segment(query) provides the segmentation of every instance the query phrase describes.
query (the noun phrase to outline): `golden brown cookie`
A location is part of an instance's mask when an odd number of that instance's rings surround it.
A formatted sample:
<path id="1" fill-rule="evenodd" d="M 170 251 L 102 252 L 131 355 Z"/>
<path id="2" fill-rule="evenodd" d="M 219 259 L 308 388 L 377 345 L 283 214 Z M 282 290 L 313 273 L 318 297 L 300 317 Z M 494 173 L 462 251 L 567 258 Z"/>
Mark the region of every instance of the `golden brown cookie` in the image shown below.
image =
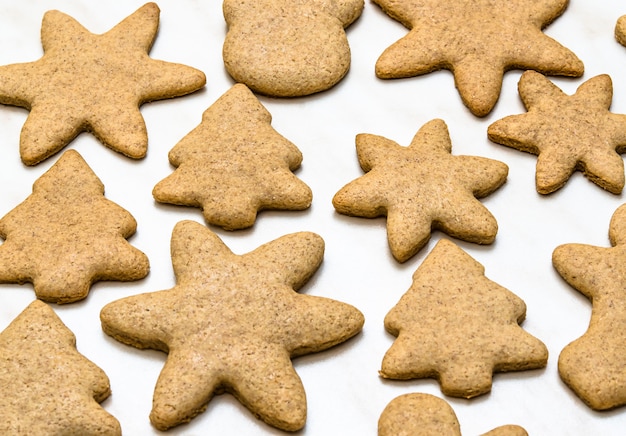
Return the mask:
<path id="1" fill-rule="evenodd" d="M 305 232 L 286 235 L 243 255 L 234 254 L 209 228 L 192 221 L 182 221 L 175 226 L 172 236 L 171 253 L 176 282 L 172 289 L 128 297 L 106 305 L 100 313 L 104 332 L 122 342 L 140 348 L 150 348 L 168 352 L 168 357 L 155 388 L 150 419 L 156 428 L 163 430 L 190 420 L 204 410 L 214 394 L 230 392 L 256 416 L 271 425 L 284 430 L 298 430 L 305 425 L 307 409 L 304 388 L 289 358 L 327 349 L 346 340 L 359 332 L 364 322 L 363 314 L 350 305 L 329 299 L 295 292 L 308 281 L 323 260 L 324 242 L 317 234 Z"/>
<path id="2" fill-rule="evenodd" d="M 200 207 L 207 222 L 229 230 L 243 229 L 253 225 L 260 209 L 304 210 L 310 206 L 312 199 L 311 189 L 291 172 L 301 165 L 302 155 L 298 148 L 272 128 L 270 114 L 249 89 L 244 84 L 236 84 L 204 112 L 201 124 L 183 138 L 169 153 L 169 161 L 177 169 L 153 188 L 153 196 L 158 202 Z"/>
<path id="3" fill-rule="evenodd" d="M 623 45 L 626 46 L 626 15 L 622 15 L 617 21 L 615 29 L 615 36 L 618 42 Z"/>
<path id="4" fill-rule="evenodd" d="M 143 253 L 129 244 L 126 239 L 136 232 L 136 221 L 129 212 L 104 197 L 104 186 L 77 151 L 70 149 L 62 154 L 58 161 L 34 183 L 32 194 L 0 220 L 0 237 L 6 239 L 0 247 L 0 283 L 17 283 L 32 282 L 38 299 L 58 303 L 71 303 L 86 297 L 93 282 L 101 280 L 113 280 L 128 281 L 144 278 L 149 272 L 149 261 Z"/>
<path id="5" fill-rule="evenodd" d="M 429 394 L 421 393 L 411 393 L 398 396 L 391 401 L 382 412 L 378 422 L 378 436 L 432 436 L 436 435 L 449 436 L 461 436 L 460 425 L 453 409 L 445 400 Z M 482 436 L 527 436 L 527 432 L 522 427 L 515 425 L 505 425 L 487 432 Z"/>
<path id="6" fill-rule="evenodd" d="M 244 83 L 255 92 L 277 97 L 290 97 L 303 96 L 326 90 L 338 83 L 348 72 L 351 60 L 350 47 L 344 30 L 360 16 L 364 6 L 364 0 L 224 0 L 223 11 L 228 28 L 223 47 L 223 58 L 226 69 L 236 82 Z"/>
<path id="7" fill-rule="evenodd" d="M 204 87 L 206 79 L 202 72 L 191 67 L 152 59 L 147 55 L 157 34 L 160 10 L 155 3 L 147 3 L 112 29 L 101 35 L 92 34 L 72 18 L 58 11 L 48 11 L 43 18 L 41 33 L 44 55 L 38 61 L 0 66 L 0 103 L 23 107 L 31 111 L 21 131 L 20 152 L 23 162 L 28 165 L 34 165 L 59 151 L 83 131 L 91 132 L 104 144 L 114 150 L 132 158 L 145 157 L 148 142 L 146 127 L 138 106 L 146 102 L 184 95 Z"/>
<path id="8" fill-rule="evenodd" d="M 376 63 L 376 75 L 381 78 L 399 78 L 416 76 L 447 68 L 453 73 L 456 86 L 464 103 L 474 115 L 485 116 L 492 110 L 499 97 L 504 73 L 512 69 L 533 69 L 549 75 L 582 76 L 584 68 L 583 63 L 570 51 L 541 31 L 564 12 L 568 4 L 568 0 L 546 0 L 542 1 L 522 0 L 462 0 L 452 1 L 430 0 L 374 0 L 388 15 L 409 29 L 409 33 L 384 51 Z"/>
<path id="9" fill-rule="evenodd" d="M 558 367 L 561 378 L 589 407 L 598 410 L 604 410 L 626 405 L 626 330 L 626 205 L 622 205 L 614 213 L 610 223 L 609 236 L 611 247 L 601 247 L 572 243 L 561 245 L 554 250 L 552 259 L 554 267 L 567 283 L 590 299 L 592 306 L 591 317 L 587 331 L 564 348 L 559 356 Z"/>
<path id="10" fill-rule="evenodd" d="M 620 154 L 626 152 L 626 115 L 609 112 L 613 93 L 611 78 L 607 75 L 599 75 L 583 83 L 572 96 L 567 95 L 543 75 L 533 71 L 527 71 L 521 75 L 518 87 L 520 96 L 527 110 L 525 114 L 508 116 L 488 126 L 488 137 L 494 142 L 537 155 L 536 176 L 536 190 L 542 194 L 549 194 L 563 187 L 575 170 L 581 171 L 594 183 L 612 193 L 620 194 L 624 186 L 624 163 Z"/>
<path id="11" fill-rule="evenodd" d="M 440 230 L 456 238 L 480 244 L 492 244 L 497 232 L 497 221 L 478 199 L 493 193 L 506 181 L 508 166 L 501 162 L 476 156 L 452 156 L 451 151 L 451 141 L 445 122 L 435 119 L 423 126 L 417 133 L 408 147 L 404 147 L 386 138 L 369 134 L 356 135 L 356 144 L 359 163 L 366 174 L 344 186 L 333 198 L 333 205 L 338 212 L 346 215 L 371 218 L 379 216 L 387 216 L 387 235 L 392 255 L 400 262 L 408 260 L 428 242 L 432 230 Z"/>
<path id="12" fill-rule="evenodd" d="M 384 322 L 386 330 L 397 338 L 384 357 L 380 374 L 383 378 L 398 379 L 435 378 L 439 381 L 443 394 L 456 397 L 471 398 L 491 391 L 493 372 L 526 370 L 545 367 L 549 352 L 543 343 L 522 329 L 519 324 L 524 320 L 526 312 L 525 303 L 513 293 L 485 277 L 483 266 L 449 240 L 441 239 L 413 275 L 413 283 L 397 304 L 387 315 Z"/>
<path id="13" fill-rule="evenodd" d="M 106 399 L 111 393 L 108 377 L 101 369 L 77 351 L 75 336 L 63 323 L 49 306 L 36 299 L 0 334 L 0 384 L 2 391 L 0 398 L 0 433 L 4 435 L 121 435 L 120 423 L 98 404 Z"/>

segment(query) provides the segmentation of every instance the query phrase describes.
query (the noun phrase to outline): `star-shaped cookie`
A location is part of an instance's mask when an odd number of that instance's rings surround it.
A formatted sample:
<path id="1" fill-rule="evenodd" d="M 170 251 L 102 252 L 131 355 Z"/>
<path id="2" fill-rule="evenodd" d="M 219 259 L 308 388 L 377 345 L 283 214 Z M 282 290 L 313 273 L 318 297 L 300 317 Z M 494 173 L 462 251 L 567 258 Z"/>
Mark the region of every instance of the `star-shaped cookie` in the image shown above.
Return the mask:
<path id="1" fill-rule="evenodd" d="M 76 350 L 76 337 L 63 323 L 49 306 L 36 299 L 0 334 L 0 386 L 2 390 L 0 397 L 0 433 L 4 435 L 30 434 L 35 435 L 121 435 L 120 423 L 98 404 L 106 399 L 111 393 L 108 377 L 102 370 Z"/>
<path id="2" fill-rule="evenodd" d="M 104 186 L 77 151 L 70 149 L 62 154 L 58 161 L 34 183 L 32 194 L 0 220 L 0 237 L 6 239 L 0 247 L 0 282 L 9 283 L 32 282 L 38 299 L 58 303 L 71 303 L 86 297 L 93 282 L 100 280 L 112 280 L 129 281 L 144 278 L 149 272 L 149 261 L 143 253 L 129 244 L 127 240 L 136 230 L 136 221 L 129 212 L 104 197 Z"/>
<path id="3" fill-rule="evenodd" d="M 296 146 L 278 133 L 271 125 L 271 115 L 248 88 L 242 84 L 236 84 L 204 112 L 201 124 L 183 138 L 169 153 L 169 162 L 177 168 L 172 174 L 157 184 L 153 190 L 153 196 L 158 202 L 200 207 L 207 222 L 231 231 L 250 227 L 254 224 L 259 210 L 268 209 L 301 210 L 308 208 L 312 200 L 312 193 L 309 187 L 292 173 L 301 165 L 302 155 Z"/>
<path id="4" fill-rule="evenodd" d="M 312 276 L 322 261 L 324 242 L 317 234 L 305 232 L 286 235 L 242 255 L 235 254 L 207 227 L 192 221 L 181 221 L 174 227 L 171 243 L 171 253 L 176 282 L 172 289 L 128 297 L 106 305 L 101 312 L 102 325 L 105 332 L 120 341 L 141 348 L 150 348 L 168 352 L 168 357 L 155 388 L 150 418 L 154 426 L 163 430 L 190 420 L 203 411 L 214 394 L 229 392 L 263 421 L 280 429 L 294 431 L 303 427 L 306 419 L 306 402 L 304 388 L 289 358 L 323 350 L 346 340 L 361 331 L 364 320 L 363 315 L 354 307 L 334 300 L 295 292 Z"/>
<path id="5" fill-rule="evenodd" d="M 452 242 L 442 238 L 414 274 L 412 285 L 386 316 L 384 322 L 386 330 L 397 338 L 384 357 L 380 374 L 384 378 L 398 379 L 437 378 L 443 393 L 455 397 L 471 398 L 491 391 L 493 372 L 525 370 L 546 367 L 548 351 L 544 344 L 521 328 L 519 324 L 525 319 L 526 304 L 513 293 L 484 276 L 484 267 Z"/>
<path id="6" fill-rule="evenodd" d="M 626 15 L 623 15 L 617 20 L 615 28 L 615 36 L 618 42 L 623 45 L 626 46 Z"/>
<path id="7" fill-rule="evenodd" d="M 591 317 L 587 331 L 564 348 L 559 356 L 558 367 L 561 378 L 589 407 L 598 410 L 604 410 L 626 405 L 626 209 L 626 205 L 622 205 L 614 212 L 609 229 L 609 236 L 611 247 L 600 247 L 583 244 L 570 243 L 559 246 L 553 252 L 553 265 L 566 282 L 591 300 L 592 306 Z"/>
<path id="8" fill-rule="evenodd" d="M 442 69 L 452 70 L 456 86 L 464 103 L 474 115 L 485 116 L 493 109 L 499 97 L 504 73 L 511 69 L 532 69 L 551 75 L 582 76 L 584 68 L 582 62 L 569 50 L 542 32 L 544 28 L 563 13 L 567 5 L 567 0 L 550 0 L 538 2 L 531 0 L 373 0 L 388 14 L 410 30 L 408 34 L 385 50 L 376 63 L 376 75 L 381 78 L 396 78 L 411 77 Z"/>
<path id="9" fill-rule="evenodd" d="M 542 194 L 549 194 L 563 187 L 575 170 L 581 171 L 592 181 L 609 192 L 620 194 L 624 186 L 624 164 L 620 153 L 626 152 L 626 115 L 609 112 L 613 92 L 611 78 L 607 75 L 599 75 L 583 83 L 572 96 L 567 95 L 543 75 L 533 71 L 526 71 L 521 76 L 518 87 L 520 96 L 527 110 L 525 114 L 509 116 L 495 122 L 488 127 L 488 138 L 495 142 L 537 155 L 536 174 L 536 190 Z"/>
<path id="10" fill-rule="evenodd" d="M 81 132 L 89 131 L 108 147 L 131 158 L 142 158 L 146 155 L 148 141 L 146 127 L 138 106 L 146 102 L 184 95 L 204 87 L 206 80 L 204 73 L 191 67 L 152 59 L 147 55 L 157 34 L 160 10 L 155 3 L 147 3 L 108 32 L 100 35 L 92 34 L 71 17 L 58 11 L 48 11 L 43 17 L 41 35 L 44 54 L 38 61 L 0 66 L 0 103 L 28 108 L 30 112 L 21 132 L 20 143 L 20 155 L 25 164 L 34 165 L 61 150 Z"/>
<path id="11" fill-rule="evenodd" d="M 497 222 L 490 212 L 477 200 L 494 192 L 507 180 L 508 166 L 501 162 L 476 156 L 452 156 L 451 151 L 451 141 L 445 122 L 435 119 L 424 125 L 417 133 L 408 147 L 404 147 L 386 138 L 369 134 L 360 134 L 355 138 L 359 163 L 366 174 L 345 185 L 333 198 L 333 205 L 338 212 L 347 215 L 371 218 L 386 215 L 388 241 L 393 256 L 400 262 L 406 261 L 421 249 L 428 241 L 433 229 L 441 230 L 450 235 L 463 240 L 483 244 L 492 243 L 497 233 Z"/>

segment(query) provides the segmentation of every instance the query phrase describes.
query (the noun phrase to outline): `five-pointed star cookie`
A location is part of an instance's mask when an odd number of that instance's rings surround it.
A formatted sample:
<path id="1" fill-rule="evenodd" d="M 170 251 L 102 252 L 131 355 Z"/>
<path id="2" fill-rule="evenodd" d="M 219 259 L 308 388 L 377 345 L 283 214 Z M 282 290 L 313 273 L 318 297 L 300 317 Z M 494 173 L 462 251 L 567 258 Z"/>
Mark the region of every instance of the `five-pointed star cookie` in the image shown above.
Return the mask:
<path id="1" fill-rule="evenodd" d="M 615 36 L 618 42 L 623 45 L 626 46 L 626 15 L 622 15 L 617 21 L 615 28 Z"/>
<path id="2" fill-rule="evenodd" d="M 608 248 L 572 243 L 559 246 L 553 252 L 553 265 L 558 272 L 570 285 L 590 299 L 592 304 L 591 318 L 586 332 L 563 349 L 559 357 L 558 365 L 559 373 L 564 382 L 592 409 L 604 410 L 626 405 L 626 209 L 626 205 L 622 205 L 615 212 L 611 220 L 609 231 L 609 237 L 612 247 Z"/>
<path id="3" fill-rule="evenodd" d="M 312 276 L 322 262 L 324 242 L 317 234 L 305 232 L 286 235 L 243 255 L 236 255 L 207 227 L 192 221 L 183 221 L 176 225 L 172 233 L 171 253 L 176 282 L 172 289 L 128 297 L 108 304 L 101 312 L 102 325 L 105 332 L 120 341 L 141 348 L 151 348 L 168 352 L 167 360 L 156 385 L 150 419 L 157 428 L 165 429 L 190 420 L 205 409 L 212 396 L 225 391 L 233 394 L 243 404 L 264 421 L 283 430 L 298 430 L 304 426 L 306 418 L 306 402 L 304 388 L 291 363 L 291 357 L 323 350 L 346 340 L 361 331 L 364 320 L 363 315 L 354 307 L 334 300 L 295 292 Z"/>
<path id="4" fill-rule="evenodd" d="M 356 145 L 359 162 L 366 174 L 343 187 L 333 198 L 334 209 L 343 214 L 370 218 L 386 215 L 388 240 L 392 254 L 398 261 L 403 262 L 410 258 L 426 244 L 433 229 L 441 230 L 454 237 L 479 244 L 492 244 L 497 232 L 497 222 L 491 214 L 477 199 L 491 194 L 505 182 L 509 169 L 504 163 L 481 157 L 451 155 L 451 142 L 445 122 L 436 119 L 429 122 L 419 130 L 408 147 L 404 147 L 386 138 L 368 134 L 356 135 Z"/>
<path id="5" fill-rule="evenodd" d="M 28 165 L 34 165 L 62 149 L 81 132 L 90 131 L 109 148 L 133 158 L 142 158 L 146 154 L 148 138 L 146 127 L 138 106 L 146 102 L 188 94 L 203 87 L 207 79 L 202 72 L 187 66 L 152 59 L 147 55 L 157 34 L 160 10 L 155 3 L 147 3 L 112 29 L 101 35 L 92 34 L 72 18 L 58 11 L 48 11 L 43 18 L 41 33 L 44 55 L 38 61 L 0 66 L 0 103 L 24 107 L 31 111 L 21 131 L 20 152 L 23 162 Z"/>
<path id="6" fill-rule="evenodd" d="M 626 115 L 609 112 L 612 98 L 612 81 L 608 75 L 599 75 L 584 82 L 571 97 L 564 93 L 543 75 L 533 71 L 525 71 L 519 81 L 519 94 L 527 110 L 526 114 L 508 116 L 490 125 L 488 129 L 488 137 L 495 142 L 537 155 L 536 174 L 536 190 L 542 194 L 549 194 L 563 187 L 575 170 L 580 170 L 592 181 L 609 192 L 620 194 L 624 186 L 624 164 L 620 153 L 626 152 Z"/>
<path id="7" fill-rule="evenodd" d="M 106 435 L 110 436 L 121 435 L 120 423 L 98 404 L 106 399 L 111 393 L 108 377 L 102 370 L 77 351 L 75 336 L 63 323 L 49 306 L 36 299 L 0 334 L 0 427 L 0 433 L 4 435 Z"/>
<path id="8" fill-rule="evenodd" d="M 396 379 L 437 378 L 444 394 L 457 397 L 470 398 L 489 392 L 492 385 L 493 371 L 514 371 L 541 368 L 547 364 L 548 352 L 544 344 L 521 328 L 519 324 L 525 319 L 526 304 L 513 293 L 484 276 L 484 267 L 452 242 L 442 238 L 414 274 L 412 285 L 386 317 L 384 323 L 386 330 L 397 338 L 384 357 L 380 373 L 381 377 Z"/>
<path id="9" fill-rule="evenodd" d="M 204 112 L 201 124 L 182 139 L 169 153 L 169 162 L 177 168 L 173 173 L 154 187 L 153 196 L 159 202 L 201 207 L 207 222 L 230 230 L 247 228 L 254 224 L 259 210 L 268 209 L 301 210 L 308 208 L 312 200 L 312 193 L 309 187 L 292 173 L 301 165 L 302 155 L 298 148 L 272 128 L 270 114 L 249 89 L 244 84 L 236 84 Z"/>
<path id="10" fill-rule="evenodd" d="M 126 239 L 136 231 L 136 222 L 130 213 L 104 197 L 104 186 L 76 150 L 67 150 L 55 164 L 34 183 L 32 195 L 0 219 L 0 237 L 6 239 L 0 247 L 0 282 L 9 283 L 32 282 L 37 297 L 43 300 L 58 303 L 70 303 L 86 297 L 93 282 L 100 280 L 118 280 L 127 281 L 141 279 L 148 274 L 149 262 L 145 254 L 130 245 Z"/>
<path id="11" fill-rule="evenodd" d="M 442 69 L 452 70 L 456 86 L 465 105 L 477 116 L 485 116 L 492 110 L 499 97 L 504 73 L 511 69 L 532 69 L 551 75 L 582 76 L 584 68 L 582 62 L 570 51 L 543 33 L 542 29 L 562 14 L 567 6 L 567 0 L 550 0 L 538 2 L 531 0 L 373 0 L 389 15 L 400 22 L 411 31 L 407 35 L 385 50 L 376 63 L 376 75 L 381 78 L 401 78 L 419 75 Z"/>

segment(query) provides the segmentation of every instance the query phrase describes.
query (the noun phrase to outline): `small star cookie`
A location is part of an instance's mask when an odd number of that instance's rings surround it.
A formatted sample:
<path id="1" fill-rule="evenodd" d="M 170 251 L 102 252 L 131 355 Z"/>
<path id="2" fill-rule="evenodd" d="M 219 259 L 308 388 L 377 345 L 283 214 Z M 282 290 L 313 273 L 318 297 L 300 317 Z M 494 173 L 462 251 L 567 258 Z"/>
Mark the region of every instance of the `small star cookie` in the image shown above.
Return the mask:
<path id="1" fill-rule="evenodd" d="M 384 79 L 411 77 L 442 69 L 449 69 L 453 73 L 456 86 L 464 103 L 475 116 L 485 116 L 493 109 L 499 97 L 504 73 L 511 69 L 533 69 L 550 75 L 581 76 L 584 70 L 582 62 L 570 51 L 543 33 L 542 29 L 562 14 L 567 6 L 567 0 L 549 0 L 540 2 L 529 0 L 458 0 L 452 1 L 430 0 L 374 0 L 387 14 L 401 23 L 410 30 L 408 34 L 385 50 L 376 63 L 376 75 Z"/>
<path id="2" fill-rule="evenodd" d="M 536 189 L 541 194 L 549 194 L 563 187 L 575 170 L 582 171 L 590 180 L 611 193 L 620 194 L 624 186 L 624 163 L 620 154 L 626 151 L 626 115 L 609 112 L 613 92 L 611 78 L 607 75 L 599 75 L 583 83 L 572 96 L 567 95 L 541 74 L 527 70 L 521 77 L 518 85 L 520 96 L 528 112 L 524 114 L 508 116 L 488 126 L 488 137 L 494 142 L 537 155 L 536 176 Z"/>
<path id="3" fill-rule="evenodd" d="M 120 422 L 98 405 L 111 394 L 108 377 L 102 370 L 76 350 L 76 337 L 63 323 L 49 306 L 36 299 L 0 334 L 0 384 L 2 391 L 0 398 L 0 433 L 4 435 L 30 434 L 35 435 L 121 435 Z"/>
<path id="4" fill-rule="evenodd" d="M 561 245 L 554 250 L 552 258 L 554 267 L 567 283 L 590 299 L 592 304 L 591 317 L 587 331 L 583 335 L 566 346 L 561 352 L 558 363 L 559 374 L 565 383 L 592 409 L 605 410 L 626 405 L 626 323 L 626 205 L 622 205 L 614 212 L 609 229 L 610 248 L 573 243 Z"/>
<path id="5" fill-rule="evenodd" d="M 460 425 L 453 409 L 445 400 L 429 394 L 421 393 L 411 393 L 398 396 L 391 401 L 382 412 L 378 422 L 378 436 L 431 436 L 436 435 L 461 436 Z M 514 425 L 504 425 L 486 433 L 481 436 L 528 436 L 527 432 L 521 427 Z"/>
<path id="6" fill-rule="evenodd" d="M 104 188 L 101 182 L 77 151 L 70 149 L 62 154 L 58 161 L 34 183 L 32 195 L 0 219 L 0 237 L 6 239 L 0 247 L 0 283 L 17 283 L 32 282 L 37 297 L 45 301 L 59 303 L 71 303 L 85 298 L 93 282 L 100 280 L 114 280 L 129 281 L 144 278 L 149 272 L 149 262 L 145 254 L 130 245 L 126 239 L 136 232 L 136 221 L 129 212 L 104 197 Z"/>
<path id="7" fill-rule="evenodd" d="M 492 244 L 497 232 L 497 222 L 491 214 L 477 199 L 491 194 L 505 182 L 508 174 L 508 166 L 502 162 L 480 157 L 451 155 L 451 142 L 446 124 L 441 120 L 435 119 L 423 126 L 417 133 L 408 147 L 404 147 L 386 138 L 368 134 L 357 135 L 356 144 L 359 163 L 366 174 L 344 186 L 333 198 L 333 205 L 338 212 L 347 215 L 371 218 L 386 215 L 388 240 L 392 254 L 400 262 L 406 261 L 420 250 L 428 241 L 434 228 L 460 239 L 480 244 Z"/>
<path id="8" fill-rule="evenodd" d="M 180 96 L 200 89 L 207 82 L 204 73 L 191 67 L 152 59 L 147 55 L 157 34 L 160 10 L 155 3 L 147 3 L 112 29 L 101 35 L 92 34 L 71 17 L 58 11 L 48 11 L 42 20 L 41 39 L 45 55 L 33 62 L 0 66 L 0 103 L 27 108 L 30 112 L 21 132 L 20 155 L 25 164 L 34 165 L 58 152 L 83 131 L 89 131 L 108 147 L 132 158 L 145 157 L 148 142 L 146 127 L 138 106 L 146 102 Z"/>
<path id="9" fill-rule="evenodd" d="M 623 45 L 626 46 L 626 15 L 622 15 L 617 21 L 615 28 L 615 36 L 618 42 Z"/>
<path id="10" fill-rule="evenodd" d="M 291 172 L 300 167 L 302 155 L 298 148 L 271 127 L 271 116 L 250 90 L 244 84 L 236 84 L 203 113 L 201 124 L 183 138 L 169 153 L 169 162 L 177 168 L 171 175 L 158 183 L 153 190 L 153 196 L 158 202 L 201 207 L 206 222 L 230 230 L 248 228 L 254 224 L 259 209 L 303 210 L 310 206 L 313 192 Z"/>
<path id="11" fill-rule="evenodd" d="M 276 97 L 295 97 L 308 95 L 326 90 L 338 83 L 348 72 L 351 61 L 351 52 L 344 29 L 350 25 L 360 16 L 364 6 L 364 0 L 223 0 L 223 13 L 228 29 L 223 46 L 223 58 L 226 69 L 236 82 L 243 83 L 256 92 Z"/>
<path id="12" fill-rule="evenodd" d="M 364 322 L 363 315 L 354 307 L 334 300 L 295 292 L 307 282 L 322 262 L 324 242 L 317 234 L 305 232 L 286 235 L 243 255 L 236 255 L 207 227 L 192 221 L 182 221 L 174 227 L 171 243 L 171 252 L 176 284 L 172 289 L 128 297 L 108 304 L 101 310 L 102 330 L 119 341 L 140 348 L 151 348 L 167 352 L 168 356 L 155 388 L 150 419 L 156 428 L 164 430 L 190 420 L 204 410 L 213 395 L 226 391 L 232 394 L 256 416 L 271 425 L 283 430 L 293 431 L 301 429 L 305 424 L 307 407 L 303 385 L 292 365 L 290 358 L 323 350 L 347 340 L 359 332 Z"/>
<path id="13" fill-rule="evenodd" d="M 443 394 L 468 399 L 491 391 L 493 371 L 515 371 L 542 368 L 547 364 L 548 351 L 543 343 L 522 329 L 519 324 L 525 319 L 526 304 L 513 293 L 485 277 L 483 266 L 449 240 L 441 239 L 414 273 L 412 285 L 386 316 L 384 322 L 386 330 L 397 338 L 384 357 L 380 374 L 383 378 L 398 379 L 435 378 L 439 381 Z"/>

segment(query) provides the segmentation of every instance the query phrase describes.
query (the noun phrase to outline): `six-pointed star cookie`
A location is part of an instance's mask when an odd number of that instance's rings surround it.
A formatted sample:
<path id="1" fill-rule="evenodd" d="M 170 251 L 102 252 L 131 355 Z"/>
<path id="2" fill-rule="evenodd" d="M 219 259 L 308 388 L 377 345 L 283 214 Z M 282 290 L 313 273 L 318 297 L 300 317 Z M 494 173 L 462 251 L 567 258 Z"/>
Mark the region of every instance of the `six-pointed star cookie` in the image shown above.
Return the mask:
<path id="1" fill-rule="evenodd" d="M 410 30 L 407 35 L 385 50 L 376 63 L 376 75 L 382 78 L 401 78 L 419 75 L 442 69 L 452 70 L 456 86 L 465 105 L 477 116 L 485 116 L 491 111 L 499 97 L 504 73 L 511 69 L 533 69 L 550 75 L 581 76 L 584 69 L 582 62 L 570 51 L 543 33 L 542 29 L 563 13 L 567 5 L 568 0 L 535 1 L 531 0 L 373 0 L 388 14 Z"/>
<path id="2" fill-rule="evenodd" d="M 521 77 L 518 85 L 520 96 L 527 110 L 526 114 L 508 116 L 488 126 L 488 138 L 495 142 L 537 155 L 536 174 L 536 190 L 542 194 L 549 194 L 563 187 L 574 171 L 580 170 L 593 182 L 610 192 L 620 194 L 624 186 L 624 164 L 620 153 L 626 152 L 626 115 L 609 112 L 612 98 L 612 81 L 608 75 L 599 75 L 581 84 L 575 94 L 570 96 L 564 93 L 543 75 L 533 71 L 526 71 Z"/>
<path id="3" fill-rule="evenodd" d="M 0 237 L 6 239 L 0 247 L 0 282 L 9 283 L 32 282 L 37 297 L 43 300 L 58 303 L 70 303 L 86 297 L 93 282 L 100 280 L 118 280 L 127 281 L 141 279 L 148 274 L 149 262 L 145 254 L 130 245 L 126 239 L 136 231 L 136 222 L 130 213 L 104 197 L 104 188 L 102 183 L 76 150 L 68 150 L 62 154 L 58 161 L 34 183 L 32 195 L 0 219 Z"/>
<path id="4" fill-rule="evenodd" d="M 559 373 L 564 382 L 592 409 L 604 410 L 626 405 L 626 321 L 626 205 L 622 205 L 614 212 L 609 229 L 609 237 L 612 247 L 608 248 L 581 244 L 565 244 L 556 248 L 553 253 L 553 265 L 558 272 L 570 285 L 590 299 L 592 304 L 591 317 L 587 331 L 580 337 L 565 347 L 560 354 L 558 364 Z"/>
<path id="5" fill-rule="evenodd" d="M 104 331 L 120 341 L 141 348 L 152 348 L 168 352 L 167 360 L 156 385 L 150 419 L 157 428 L 165 429 L 190 420 L 204 410 L 213 395 L 225 391 L 229 392 L 265 422 L 284 430 L 298 430 L 304 426 L 306 418 L 306 402 L 304 388 L 292 365 L 291 357 L 323 350 L 346 340 L 361 331 L 364 320 L 363 315 L 354 307 L 334 300 L 294 292 L 306 283 L 322 262 L 324 242 L 317 234 L 306 232 L 287 235 L 261 246 L 248 254 L 236 255 L 207 227 L 192 221 L 182 221 L 174 227 L 171 243 L 171 253 L 176 282 L 172 289 L 134 296 L 112 302 L 102 309 L 101 318 Z"/>
<path id="6" fill-rule="evenodd" d="M 517 371 L 544 367 L 547 363 L 548 351 L 544 344 L 521 328 L 519 324 L 525 319 L 526 304 L 513 293 L 484 276 L 484 267 L 452 242 L 442 238 L 414 274 L 412 285 L 384 320 L 385 329 L 397 338 L 384 357 L 380 373 L 381 377 L 396 379 L 437 378 L 444 394 L 457 397 L 470 398 L 489 392 L 492 385 L 493 371 Z"/>
<path id="7" fill-rule="evenodd" d="M 20 155 L 25 164 L 34 165 L 62 149 L 82 131 L 90 131 L 108 147 L 132 158 L 145 157 L 148 142 L 146 127 L 138 106 L 146 102 L 179 96 L 198 90 L 205 84 L 206 78 L 202 72 L 187 66 L 151 59 L 148 54 L 157 32 L 160 12 L 156 4 L 148 3 L 103 35 L 93 35 L 72 18 L 58 11 L 49 11 L 44 15 L 41 32 L 44 56 L 34 62 L 0 66 L 0 103 L 24 107 L 31 111 L 22 129 L 20 141 Z"/>
<path id="8" fill-rule="evenodd" d="M 236 84 L 204 112 L 201 124 L 181 140 L 169 153 L 170 163 L 178 168 L 171 175 L 157 184 L 153 190 L 153 197 L 160 202 L 201 207 L 207 222 L 229 230 L 243 229 L 253 225 L 260 209 L 304 210 L 311 205 L 312 195 L 311 189 L 292 173 L 301 165 L 302 155 L 298 148 L 272 128 L 270 114 L 244 84 Z"/>
<path id="9" fill-rule="evenodd" d="M 508 167 L 504 163 L 481 157 L 451 155 L 451 142 L 446 124 L 441 120 L 436 119 L 423 126 L 417 133 L 408 148 L 382 137 L 368 134 L 356 135 L 356 146 L 360 165 L 367 174 L 349 183 L 338 192 L 333 199 L 334 209 L 343 214 L 370 218 L 386 215 L 388 240 L 392 254 L 398 261 L 403 262 L 410 258 L 426 244 L 430 237 L 432 229 L 439 229 L 454 237 L 479 244 L 492 244 L 497 232 L 497 222 L 491 214 L 477 199 L 489 195 L 504 183 L 508 174 Z"/>
<path id="10" fill-rule="evenodd" d="M 2 393 L 0 397 L 0 433 L 4 435 L 30 434 L 35 435 L 121 435 L 120 423 L 98 404 L 106 399 L 111 394 L 108 377 L 102 370 L 77 351 L 75 336 L 63 323 L 49 306 L 36 299 L 0 334 L 0 386 Z"/>

